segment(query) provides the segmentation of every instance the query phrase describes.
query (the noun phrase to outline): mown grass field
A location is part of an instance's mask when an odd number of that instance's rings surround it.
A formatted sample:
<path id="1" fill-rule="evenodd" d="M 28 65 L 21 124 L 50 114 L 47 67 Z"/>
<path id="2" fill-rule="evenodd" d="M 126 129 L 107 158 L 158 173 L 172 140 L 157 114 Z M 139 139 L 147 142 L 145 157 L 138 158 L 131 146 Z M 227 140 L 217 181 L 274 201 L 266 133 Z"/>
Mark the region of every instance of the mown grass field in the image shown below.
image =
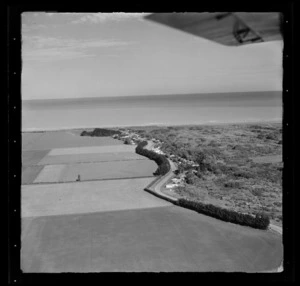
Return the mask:
<path id="1" fill-rule="evenodd" d="M 115 161 L 136 160 L 143 160 L 148 159 L 144 157 L 135 153 L 127 152 L 116 152 L 114 153 L 99 153 L 81 154 L 77 154 L 50 156 L 46 156 L 41 160 L 39 161 L 38 165 L 59 164 L 67 164 L 95 162 Z"/>
<path id="2" fill-rule="evenodd" d="M 164 127 L 132 128 L 144 136 L 153 137 L 164 142 L 162 149 L 167 153 L 179 155 L 184 158 L 199 161 L 201 165 L 195 174 L 189 173 L 189 182 L 183 187 L 176 188 L 174 192 L 188 198 L 214 204 L 241 212 L 253 214 L 260 212 L 264 212 L 270 216 L 272 224 L 282 225 L 282 172 L 283 164 L 280 159 L 282 154 L 282 130 L 281 123 L 250 123 L 248 124 L 208 125 Z"/>
<path id="3" fill-rule="evenodd" d="M 110 137 L 88 137 L 90 138 L 80 136 L 75 133 L 63 131 L 49 131 L 45 132 L 27 133 L 22 133 L 22 151 L 31 150 L 47 150 L 57 148 L 70 148 L 74 147 L 95 146 L 101 146 L 122 145 L 123 143 L 122 141 L 116 140 Z"/>
<path id="4" fill-rule="evenodd" d="M 171 204 L 142 190 L 155 178 L 144 178 L 78 182 L 51 184 L 33 184 L 21 186 L 21 205 L 22 229 L 21 238 L 22 244 L 20 261 L 22 271 L 33 273 L 88 272 L 135 271 L 139 272 L 218 271 L 227 271 L 254 272 L 274 269 L 279 266 L 282 260 L 282 248 L 281 237 L 276 233 L 261 231 L 217 220 Z M 50 172 L 43 172 L 44 180 L 60 180 L 61 176 L 75 180 L 79 172 L 82 180 L 114 174 L 118 177 L 125 174 L 131 176 L 153 172 L 157 167 L 153 160 L 138 160 L 84 163 L 77 164 L 76 160 L 93 156 L 93 151 L 96 145 L 69 144 L 59 146 L 55 143 L 42 146 L 29 141 L 27 147 L 40 148 L 37 154 L 35 149 L 23 155 L 25 163 L 23 170 L 32 181 L 41 171 L 41 167 Z M 51 157 L 62 161 L 70 159 L 71 165 L 35 165 Z M 104 148 L 107 152 L 99 153 L 107 158 L 116 158 Z M 58 150 L 63 147 L 61 154 L 47 154 L 51 150 Z M 123 148 L 117 155 L 122 157 L 128 150 Z M 82 148 L 86 152 L 77 152 Z"/>
<path id="5" fill-rule="evenodd" d="M 128 145 L 124 145 L 122 141 L 116 140 L 109 137 L 83 137 L 79 134 L 67 131 L 57 131 L 53 132 L 22 133 L 22 184 L 44 183 L 75 182 L 79 174 L 82 181 L 89 180 L 114 179 L 136 177 L 145 177 L 152 176 L 157 167 L 154 162 L 146 158 L 135 153 L 135 146 Z"/>
<path id="6" fill-rule="evenodd" d="M 135 146 L 131 145 L 121 145 L 117 144 L 119 145 L 105 146 L 91 146 L 87 147 L 85 146 L 81 147 L 65 148 L 55 148 L 51 150 L 48 154 L 48 156 L 67 155 L 77 155 L 84 154 L 103 153 L 107 153 L 126 152 L 130 152 L 135 153 Z"/>
<path id="7" fill-rule="evenodd" d="M 148 160 L 130 160 L 128 161 L 122 161 L 100 162 L 89 163 L 73 164 L 48 165 L 44 166 L 42 170 L 39 174 L 34 181 L 34 183 L 48 183 L 71 182 L 75 182 L 79 174 L 81 181 L 95 180 L 112 179 L 128 178 L 143 177 L 151 177 L 157 168 L 157 166 L 154 161 Z"/>
<path id="8" fill-rule="evenodd" d="M 35 165 L 36 165 L 47 155 L 50 150 L 35 150 L 31 151 L 23 151 L 22 154 L 22 166 Z"/>
<path id="9" fill-rule="evenodd" d="M 39 175 L 43 168 L 43 166 L 23 166 L 22 169 L 21 184 L 32 184 L 38 175 Z"/>
<path id="10" fill-rule="evenodd" d="M 22 186 L 22 217 L 54 216 L 61 215 L 113 211 L 131 209 L 147 208 L 164 206 L 170 204 L 144 192 L 143 188 L 153 180 L 152 178 L 140 178 L 136 179 L 131 179 L 98 181 L 94 181 L 77 183 L 30 185 L 26 185 Z"/>

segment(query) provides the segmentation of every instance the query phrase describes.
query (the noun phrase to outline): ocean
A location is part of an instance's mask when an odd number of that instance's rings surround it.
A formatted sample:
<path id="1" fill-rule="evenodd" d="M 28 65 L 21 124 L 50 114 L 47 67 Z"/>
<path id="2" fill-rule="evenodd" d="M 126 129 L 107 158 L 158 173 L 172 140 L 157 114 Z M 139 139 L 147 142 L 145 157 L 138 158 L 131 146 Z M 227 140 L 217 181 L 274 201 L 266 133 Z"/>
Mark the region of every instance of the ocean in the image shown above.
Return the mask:
<path id="1" fill-rule="evenodd" d="M 64 129 L 107 127 L 143 126 L 146 125 L 176 125 L 209 124 L 236 123 L 249 122 L 272 121 L 282 122 L 282 91 L 265 91 L 263 92 L 245 92 L 223 93 L 190 94 L 168 95 L 108 97 L 71 99 L 22 100 L 22 131 L 58 130 Z"/>

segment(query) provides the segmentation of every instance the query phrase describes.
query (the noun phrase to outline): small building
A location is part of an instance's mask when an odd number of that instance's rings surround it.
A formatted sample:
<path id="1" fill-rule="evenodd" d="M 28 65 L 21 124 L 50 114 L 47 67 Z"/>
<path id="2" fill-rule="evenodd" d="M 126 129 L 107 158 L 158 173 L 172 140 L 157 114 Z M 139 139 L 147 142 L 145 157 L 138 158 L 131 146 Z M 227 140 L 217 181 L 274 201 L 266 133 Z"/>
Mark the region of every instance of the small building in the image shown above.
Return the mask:
<path id="1" fill-rule="evenodd" d="M 180 183 L 182 180 L 178 178 L 173 178 L 171 181 L 176 184 Z"/>
<path id="2" fill-rule="evenodd" d="M 166 187 L 168 189 L 170 189 L 179 185 L 173 183 L 171 184 L 167 184 Z"/>

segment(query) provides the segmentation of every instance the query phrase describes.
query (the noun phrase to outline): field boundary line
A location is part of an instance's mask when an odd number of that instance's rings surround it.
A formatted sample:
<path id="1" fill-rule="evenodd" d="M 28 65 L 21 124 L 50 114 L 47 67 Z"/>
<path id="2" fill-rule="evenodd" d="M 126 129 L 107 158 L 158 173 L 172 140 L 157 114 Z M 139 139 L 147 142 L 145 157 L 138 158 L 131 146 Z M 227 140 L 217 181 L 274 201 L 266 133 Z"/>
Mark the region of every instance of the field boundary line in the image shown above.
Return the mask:
<path id="1" fill-rule="evenodd" d="M 98 161 L 90 161 L 82 162 L 66 163 L 58 163 L 44 164 L 40 164 L 40 162 L 37 164 L 38 166 L 55 165 L 68 165 L 85 164 L 89 164 L 98 163 L 113 162 L 130 161 L 137 161 L 148 160 L 146 159 L 143 158 L 139 159 L 135 159 L 119 160 L 114 160 Z M 37 166 L 36 165 L 23 165 L 27 167 Z"/>
<path id="2" fill-rule="evenodd" d="M 78 181 L 69 181 L 51 182 L 40 182 L 28 184 L 21 184 L 21 186 L 34 185 L 41 185 L 58 184 L 76 183 L 81 183 L 93 181 L 99 181 L 116 180 L 121 180 L 136 179 L 153 178 L 153 176 L 141 176 L 139 177 L 133 177 L 115 178 L 110 178 L 98 179 L 94 179 Z"/>

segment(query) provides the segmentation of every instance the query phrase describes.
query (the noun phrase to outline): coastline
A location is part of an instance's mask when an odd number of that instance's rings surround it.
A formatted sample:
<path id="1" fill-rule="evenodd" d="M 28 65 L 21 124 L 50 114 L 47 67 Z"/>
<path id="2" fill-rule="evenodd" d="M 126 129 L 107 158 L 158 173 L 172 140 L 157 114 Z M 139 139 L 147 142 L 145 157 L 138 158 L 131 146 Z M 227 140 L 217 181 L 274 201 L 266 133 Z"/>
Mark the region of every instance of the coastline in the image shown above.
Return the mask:
<path id="1" fill-rule="evenodd" d="M 282 123 L 282 119 L 276 119 L 262 120 L 255 120 L 235 121 L 225 122 L 211 121 L 200 123 L 177 124 L 157 123 L 148 123 L 137 125 L 111 125 L 99 126 L 101 125 L 93 126 L 85 126 L 71 127 L 49 128 L 45 128 L 41 129 L 37 128 L 28 128 L 21 130 L 21 133 L 47 132 L 70 131 L 75 131 L 92 130 L 96 128 L 132 128 L 155 127 L 166 127 L 170 126 L 175 127 L 201 126 L 213 126 L 228 125 L 232 125 L 239 124 L 237 125 L 248 124 L 265 124 Z"/>

